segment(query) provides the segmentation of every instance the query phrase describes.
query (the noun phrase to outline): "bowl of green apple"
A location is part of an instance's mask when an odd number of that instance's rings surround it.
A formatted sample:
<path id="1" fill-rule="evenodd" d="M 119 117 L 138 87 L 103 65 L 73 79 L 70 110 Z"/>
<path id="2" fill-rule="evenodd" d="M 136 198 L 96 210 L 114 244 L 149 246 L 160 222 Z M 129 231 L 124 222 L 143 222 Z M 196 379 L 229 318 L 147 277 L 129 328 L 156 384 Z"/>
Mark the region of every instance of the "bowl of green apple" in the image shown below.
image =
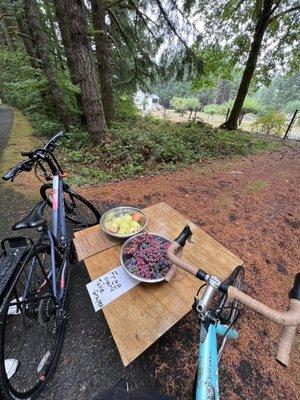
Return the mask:
<path id="1" fill-rule="evenodd" d="M 128 238 L 137 234 L 143 231 L 147 224 L 147 218 L 145 214 L 140 210 L 136 208 L 128 206 L 123 207 L 117 207 L 110 210 L 103 214 L 100 220 L 100 226 L 103 231 L 109 235 L 119 238 Z"/>

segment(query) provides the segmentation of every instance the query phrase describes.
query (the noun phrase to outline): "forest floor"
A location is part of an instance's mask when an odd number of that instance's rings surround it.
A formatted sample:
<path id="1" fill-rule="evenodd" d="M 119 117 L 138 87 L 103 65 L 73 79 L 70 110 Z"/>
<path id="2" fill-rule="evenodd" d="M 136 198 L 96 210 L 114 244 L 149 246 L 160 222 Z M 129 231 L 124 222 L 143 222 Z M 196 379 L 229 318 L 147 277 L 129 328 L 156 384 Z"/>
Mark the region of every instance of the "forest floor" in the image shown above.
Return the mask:
<path id="1" fill-rule="evenodd" d="M 101 211 L 117 205 L 132 205 L 143 207 L 164 201 L 185 215 L 244 261 L 246 271 L 245 290 L 273 307 L 284 308 L 287 304 L 287 294 L 292 284 L 294 273 L 299 272 L 300 188 L 300 143 L 289 142 L 278 151 L 274 152 L 269 151 L 253 155 L 201 162 L 174 172 L 111 183 L 101 186 L 82 187 L 77 190 L 96 204 Z M 103 313 L 94 313 L 85 286 L 89 279 L 82 263 L 75 265 L 71 275 L 70 290 L 70 311 L 66 338 L 57 370 L 42 398 L 46 400 L 89 400 L 96 391 L 104 390 L 122 376 L 126 376 L 130 388 L 149 388 L 172 394 L 179 400 L 190 400 L 197 355 L 198 327 L 195 315 L 190 313 L 124 370 Z M 241 316 L 237 324 L 240 334 L 238 341 L 227 345 L 220 370 L 221 398 L 233 400 L 251 400 L 255 398 L 267 400 L 291 400 L 299 397 L 300 377 L 300 339 L 299 334 L 294 344 L 290 369 L 285 369 L 277 364 L 274 358 L 279 329 L 248 310 L 242 309 Z M 17 178 L 14 184 L 7 183 L 7 189 L 0 190 L 1 214 L 1 236 L 8 232 L 10 223 L 27 209 L 35 197 L 34 193 L 38 187 L 28 173 Z M 1 172 L 7 165 L 6 158 L 12 156 L 15 162 L 20 159 L 11 153 L 30 147 L 30 132 L 25 129 L 28 142 L 16 146 L 15 136 L 26 127 L 26 121 L 16 112 L 13 131 L 2 158 Z"/>
<path id="2" fill-rule="evenodd" d="M 287 306 L 287 296 L 293 282 L 293 277 L 299 270 L 300 248 L 299 244 L 300 216 L 300 143 L 290 143 L 277 152 L 266 152 L 246 157 L 199 163 L 175 172 L 156 176 L 118 182 L 99 187 L 80 188 L 81 192 L 101 208 L 118 205 L 131 205 L 143 207 L 164 201 L 185 215 L 244 261 L 246 273 L 245 290 L 270 306 L 281 309 Z M 277 340 L 280 329 L 252 312 L 243 308 L 238 325 L 240 336 L 237 342 L 229 344 L 225 351 L 220 373 L 221 387 L 221 398 L 230 399 L 250 400 L 254 398 L 268 400 L 287 400 L 299 397 L 300 379 L 300 335 L 294 345 L 290 369 L 285 369 L 276 363 L 275 358 Z M 191 312 L 139 358 L 128 367 L 128 372 L 137 377 L 138 385 L 142 385 L 144 375 L 137 371 L 147 371 L 147 375 L 154 375 L 156 379 L 152 384 L 180 399 L 190 399 L 196 360 L 198 327 L 195 316 Z"/>

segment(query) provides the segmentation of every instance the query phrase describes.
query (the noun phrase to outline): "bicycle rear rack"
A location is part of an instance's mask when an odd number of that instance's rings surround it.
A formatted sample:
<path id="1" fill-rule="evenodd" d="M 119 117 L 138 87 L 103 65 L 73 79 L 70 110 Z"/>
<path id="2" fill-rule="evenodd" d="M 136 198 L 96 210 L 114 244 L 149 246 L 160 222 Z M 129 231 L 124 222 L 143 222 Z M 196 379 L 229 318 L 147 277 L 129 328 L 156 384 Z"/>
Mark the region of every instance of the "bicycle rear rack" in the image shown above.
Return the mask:
<path id="1" fill-rule="evenodd" d="M 2 302 L 6 287 L 10 283 L 13 276 L 22 258 L 30 246 L 34 242 L 29 238 L 24 236 L 8 237 L 1 241 L 0 266 L 0 307 Z"/>

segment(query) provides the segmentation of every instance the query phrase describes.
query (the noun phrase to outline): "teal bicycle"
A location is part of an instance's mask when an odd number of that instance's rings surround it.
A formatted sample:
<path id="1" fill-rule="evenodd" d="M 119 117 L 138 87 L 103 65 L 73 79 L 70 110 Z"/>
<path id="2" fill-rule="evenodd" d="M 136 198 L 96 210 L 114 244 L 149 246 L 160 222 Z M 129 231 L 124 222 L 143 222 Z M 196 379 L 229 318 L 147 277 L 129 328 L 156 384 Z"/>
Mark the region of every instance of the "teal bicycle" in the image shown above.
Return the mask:
<path id="1" fill-rule="evenodd" d="M 283 326 L 278 345 L 278 350 L 276 358 L 278 362 L 285 366 L 289 365 L 289 357 L 297 327 L 300 323 L 300 273 L 296 274 L 294 285 L 289 294 L 289 309 L 285 312 L 279 312 L 272 309 L 247 295 L 240 290 L 243 282 L 244 270 L 242 266 L 238 266 L 225 282 L 216 277 L 208 274 L 204 271 L 188 264 L 179 257 L 187 240 L 191 240 L 192 234 L 190 227 L 186 226 L 178 237 L 169 247 L 168 255 L 173 264 L 165 280 L 170 280 L 177 266 L 182 268 L 195 276 L 200 280 L 205 282 L 206 289 L 203 295 L 198 297 L 201 287 L 195 298 L 193 308 L 197 314 L 200 324 L 199 354 L 196 377 L 195 377 L 193 398 L 197 400 L 219 400 L 218 367 L 227 339 L 234 340 L 238 338 L 238 332 L 232 328 L 238 317 L 238 303 L 245 305 L 271 321 Z"/>

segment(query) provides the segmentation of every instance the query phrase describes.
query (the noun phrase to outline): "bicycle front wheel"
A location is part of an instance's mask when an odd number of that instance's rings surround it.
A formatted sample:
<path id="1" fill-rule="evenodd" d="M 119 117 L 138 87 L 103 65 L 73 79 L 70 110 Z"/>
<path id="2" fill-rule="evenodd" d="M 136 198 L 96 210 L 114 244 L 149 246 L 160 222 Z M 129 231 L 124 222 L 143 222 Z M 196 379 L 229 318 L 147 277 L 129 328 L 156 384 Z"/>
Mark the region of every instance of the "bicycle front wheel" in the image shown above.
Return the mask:
<path id="1" fill-rule="evenodd" d="M 236 300 L 230 301 L 228 298 L 227 294 L 221 294 L 219 291 L 215 296 L 213 300 L 214 308 L 213 312 L 219 320 L 222 323 L 228 326 L 232 326 L 235 322 L 238 316 L 238 303 Z M 236 288 L 241 290 L 243 284 L 244 278 L 244 268 L 238 265 L 232 273 L 225 281 L 225 283 Z M 227 339 L 226 337 L 222 337 L 220 342 L 218 350 L 218 359 L 220 360 L 224 350 Z"/>
<path id="2" fill-rule="evenodd" d="M 63 190 L 65 211 L 66 219 L 77 225 L 81 227 L 88 227 L 93 226 L 99 223 L 100 219 L 100 214 L 96 208 L 85 198 L 69 188 L 68 186 L 65 186 Z M 51 208 L 52 205 L 52 185 L 43 185 L 40 191 L 42 198 L 48 203 Z"/>
<path id="3" fill-rule="evenodd" d="M 43 244 L 35 247 L 35 251 L 30 251 L 20 264 L 20 267 L 10 287 L 6 291 L 0 316 L 0 393 L 5 400 L 36 399 L 56 366 L 62 342 L 65 324 L 65 317 L 64 313 L 65 301 L 58 304 L 53 294 L 50 282 L 51 278 L 51 250 L 49 245 Z M 62 264 L 62 257 L 57 250 L 55 256 L 57 273 L 59 274 Z"/>

